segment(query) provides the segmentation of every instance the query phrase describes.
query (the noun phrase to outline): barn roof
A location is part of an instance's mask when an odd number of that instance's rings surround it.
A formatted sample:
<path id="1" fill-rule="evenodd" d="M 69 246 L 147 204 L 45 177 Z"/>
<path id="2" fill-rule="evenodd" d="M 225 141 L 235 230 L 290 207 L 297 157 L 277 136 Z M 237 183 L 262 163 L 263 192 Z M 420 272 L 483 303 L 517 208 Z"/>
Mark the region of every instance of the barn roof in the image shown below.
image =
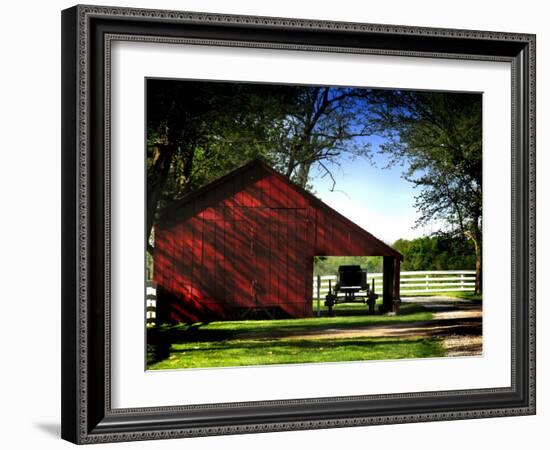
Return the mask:
<path id="1" fill-rule="evenodd" d="M 190 193 L 183 198 L 169 205 L 162 210 L 160 214 L 160 220 L 162 221 L 170 216 L 174 217 L 174 212 L 183 208 L 194 200 L 203 196 L 220 187 L 238 175 L 254 170 L 262 172 L 266 175 L 273 175 L 277 177 L 304 197 L 313 205 L 321 209 L 350 226 L 360 233 L 364 235 L 369 239 L 375 241 L 388 252 L 388 255 L 396 256 L 403 261 L 403 256 L 397 251 L 334 209 L 306 190 L 297 185 L 274 169 L 261 159 L 254 159 L 249 162 L 222 176 L 216 179 L 210 183 Z"/>

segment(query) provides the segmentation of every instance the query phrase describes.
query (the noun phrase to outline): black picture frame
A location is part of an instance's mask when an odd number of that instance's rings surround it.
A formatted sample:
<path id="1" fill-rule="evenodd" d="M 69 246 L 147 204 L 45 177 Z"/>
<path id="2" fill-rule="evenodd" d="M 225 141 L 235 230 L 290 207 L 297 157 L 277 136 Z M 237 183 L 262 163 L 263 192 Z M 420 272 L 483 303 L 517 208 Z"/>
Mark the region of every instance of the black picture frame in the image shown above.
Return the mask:
<path id="1" fill-rule="evenodd" d="M 535 35 L 524 34 L 244 16 L 77 5 L 62 12 L 62 437 L 75 444 L 337 427 L 535 414 Z M 187 406 L 112 409 L 110 397 L 110 241 L 109 98 L 110 43 L 117 39 L 156 42 L 179 42 L 183 40 L 219 45 L 409 56 L 510 62 L 512 67 L 512 283 L 511 287 L 512 307 L 512 386 L 500 388 L 289 400 Z"/>

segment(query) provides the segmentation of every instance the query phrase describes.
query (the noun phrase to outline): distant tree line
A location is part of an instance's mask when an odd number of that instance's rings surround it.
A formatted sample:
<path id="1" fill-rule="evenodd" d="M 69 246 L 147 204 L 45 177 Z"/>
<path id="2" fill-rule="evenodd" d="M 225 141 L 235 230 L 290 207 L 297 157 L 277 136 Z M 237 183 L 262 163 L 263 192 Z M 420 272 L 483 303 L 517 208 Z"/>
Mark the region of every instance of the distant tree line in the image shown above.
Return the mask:
<path id="1" fill-rule="evenodd" d="M 474 270 L 476 265 L 476 258 L 474 244 L 468 239 L 462 236 L 437 235 L 422 237 L 410 240 L 400 239 L 394 242 L 392 246 L 405 257 L 401 265 L 401 270 L 406 271 L 451 270 Z M 336 275 L 339 265 L 359 265 L 369 273 L 382 273 L 382 257 L 369 257 L 365 256 L 357 257 L 344 256 L 342 257 L 316 257 L 315 262 L 314 275 Z"/>
<path id="2" fill-rule="evenodd" d="M 435 235 L 437 236 L 422 237 L 411 240 L 399 239 L 392 246 L 403 255 L 404 259 L 401 265 L 401 269 L 405 271 L 430 270 L 474 270 L 476 266 L 476 256 L 473 242 L 463 236 L 459 236 Z"/>

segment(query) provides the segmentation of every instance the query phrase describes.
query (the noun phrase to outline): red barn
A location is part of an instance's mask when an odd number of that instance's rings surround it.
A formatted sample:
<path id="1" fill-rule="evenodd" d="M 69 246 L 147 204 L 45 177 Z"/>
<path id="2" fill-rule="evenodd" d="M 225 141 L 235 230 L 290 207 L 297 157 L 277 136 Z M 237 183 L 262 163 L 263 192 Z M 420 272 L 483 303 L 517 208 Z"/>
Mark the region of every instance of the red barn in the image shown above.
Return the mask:
<path id="1" fill-rule="evenodd" d="M 307 317 L 312 315 L 312 285 L 314 256 L 384 256 L 383 310 L 392 311 L 399 300 L 399 272 L 402 255 L 348 219 L 259 160 L 254 160 L 191 194 L 162 213 L 155 231 L 154 279 L 157 283 L 157 312 L 159 319 L 175 322 L 198 322 L 243 317 L 247 311 L 262 310 L 279 317 Z"/>

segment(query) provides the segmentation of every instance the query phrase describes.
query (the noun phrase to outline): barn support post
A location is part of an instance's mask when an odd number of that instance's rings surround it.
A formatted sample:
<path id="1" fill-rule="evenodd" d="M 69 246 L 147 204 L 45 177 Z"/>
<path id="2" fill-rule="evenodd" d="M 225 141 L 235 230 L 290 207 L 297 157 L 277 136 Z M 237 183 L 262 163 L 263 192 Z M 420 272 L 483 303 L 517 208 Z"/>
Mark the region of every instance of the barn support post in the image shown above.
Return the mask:
<path id="1" fill-rule="evenodd" d="M 399 258 L 394 259 L 395 264 L 394 275 L 394 291 L 393 308 L 392 312 L 399 313 L 399 308 L 401 303 L 400 292 L 400 264 L 401 262 Z"/>
<path id="2" fill-rule="evenodd" d="M 396 288 L 396 258 L 389 256 L 383 256 L 383 304 L 379 307 L 380 312 L 385 313 L 394 311 L 394 300 L 396 297 L 395 286 Z"/>

